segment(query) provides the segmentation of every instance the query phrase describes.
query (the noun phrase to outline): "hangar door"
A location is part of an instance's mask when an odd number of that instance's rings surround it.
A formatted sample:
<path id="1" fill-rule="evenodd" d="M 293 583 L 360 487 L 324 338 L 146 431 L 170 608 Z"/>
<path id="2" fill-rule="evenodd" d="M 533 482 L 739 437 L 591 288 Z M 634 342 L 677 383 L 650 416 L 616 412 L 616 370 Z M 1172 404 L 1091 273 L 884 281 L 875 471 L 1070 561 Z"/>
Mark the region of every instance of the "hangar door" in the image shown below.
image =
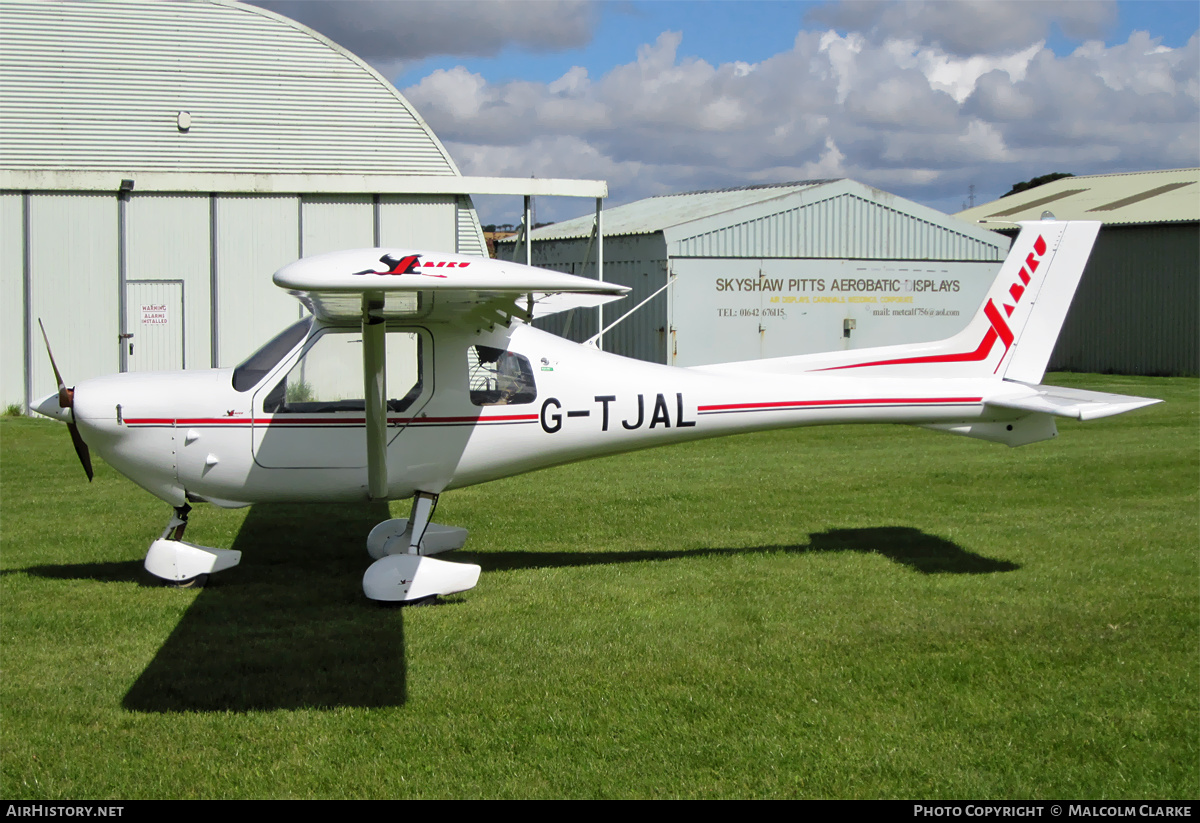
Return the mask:
<path id="1" fill-rule="evenodd" d="M 122 342 L 126 350 L 127 370 L 132 372 L 176 370 L 186 367 L 184 352 L 183 280 L 134 280 L 126 282 L 126 312 L 125 325 L 127 336 Z"/>

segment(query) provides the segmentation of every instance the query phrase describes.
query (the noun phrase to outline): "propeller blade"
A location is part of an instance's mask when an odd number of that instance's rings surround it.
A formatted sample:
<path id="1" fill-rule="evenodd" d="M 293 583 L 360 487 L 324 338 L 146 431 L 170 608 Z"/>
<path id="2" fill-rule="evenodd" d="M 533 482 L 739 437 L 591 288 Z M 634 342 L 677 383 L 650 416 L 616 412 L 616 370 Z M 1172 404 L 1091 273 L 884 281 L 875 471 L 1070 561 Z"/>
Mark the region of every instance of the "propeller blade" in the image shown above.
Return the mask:
<path id="1" fill-rule="evenodd" d="M 66 387 L 54 360 L 51 348 L 42 321 L 38 320 L 51 364 L 58 386 L 58 402 L 61 409 L 72 409 L 67 425 L 75 451 L 90 483 L 93 479 L 94 473 L 89 449 L 82 437 L 75 422 L 73 406 L 74 389 Z"/>
<path id="2" fill-rule="evenodd" d="M 66 388 L 64 382 L 56 365 L 44 326 L 40 318 L 38 320 L 51 364 L 58 385 L 59 397 L 59 404 L 61 408 L 72 408 L 73 404 L 73 390 Z"/>
<path id="3" fill-rule="evenodd" d="M 79 431 L 74 421 L 67 424 L 71 436 L 76 453 L 83 467 L 90 483 L 93 479 L 94 474 L 90 456 L 90 452 Z"/>

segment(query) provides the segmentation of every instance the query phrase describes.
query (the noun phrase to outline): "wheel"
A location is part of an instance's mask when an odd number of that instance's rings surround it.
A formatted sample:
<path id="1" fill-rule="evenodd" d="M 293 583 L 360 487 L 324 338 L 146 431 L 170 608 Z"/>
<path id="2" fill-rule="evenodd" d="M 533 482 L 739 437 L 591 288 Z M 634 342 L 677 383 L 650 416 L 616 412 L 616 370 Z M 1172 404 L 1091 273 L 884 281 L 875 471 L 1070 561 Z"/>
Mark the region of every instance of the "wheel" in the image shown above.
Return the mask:
<path id="1" fill-rule="evenodd" d="M 201 574 L 186 580 L 176 581 L 171 584 L 174 588 L 186 589 L 193 588 L 203 588 L 209 578 L 209 574 Z"/>
<path id="2" fill-rule="evenodd" d="M 367 550 L 370 557 L 374 560 L 378 560 L 388 555 L 388 544 L 397 538 L 403 537 L 407 527 L 408 518 L 401 518 L 384 521 L 374 527 L 367 538 Z M 407 550 L 407 545 L 402 547 Z"/>

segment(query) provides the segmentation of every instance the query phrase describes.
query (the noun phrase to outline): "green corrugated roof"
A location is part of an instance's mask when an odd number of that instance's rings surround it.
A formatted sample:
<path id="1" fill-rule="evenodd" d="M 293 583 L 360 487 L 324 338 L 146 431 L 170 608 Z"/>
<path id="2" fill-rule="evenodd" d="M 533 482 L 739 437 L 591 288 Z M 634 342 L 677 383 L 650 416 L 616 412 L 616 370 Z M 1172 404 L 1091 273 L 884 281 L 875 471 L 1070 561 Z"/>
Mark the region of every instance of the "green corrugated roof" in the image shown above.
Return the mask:
<path id="1" fill-rule="evenodd" d="M 957 213 L 955 217 L 968 222 L 1013 222 L 1039 219 L 1044 211 L 1051 211 L 1057 219 L 1098 220 L 1105 224 L 1139 224 L 1200 221 L 1200 168 L 1182 169 L 1070 177 L 1064 178 Z"/>
<path id="2" fill-rule="evenodd" d="M 824 179 L 775 184 L 756 185 L 722 190 L 709 190 L 657 196 L 604 210 L 602 219 L 605 237 L 653 233 L 677 225 L 785 195 L 801 190 L 815 188 L 838 180 Z M 531 238 L 536 241 L 586 237 L 591 234 L 594 223 L 594 215 L 590 214 L 535 229 Z"/>

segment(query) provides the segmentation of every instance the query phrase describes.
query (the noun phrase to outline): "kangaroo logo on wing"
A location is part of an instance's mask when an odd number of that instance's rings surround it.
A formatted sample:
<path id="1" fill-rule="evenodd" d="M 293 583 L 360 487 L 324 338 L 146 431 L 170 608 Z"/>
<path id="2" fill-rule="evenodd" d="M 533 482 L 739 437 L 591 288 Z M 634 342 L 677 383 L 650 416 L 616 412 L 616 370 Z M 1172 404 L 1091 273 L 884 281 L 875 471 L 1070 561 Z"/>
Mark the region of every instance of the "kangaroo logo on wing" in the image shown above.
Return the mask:
<path id="1" fill-rule="evenodd" d="M 412 274 L 431 277 L 444 278 L 448 275 L 422 271 L 421 268 L 436 267 L 465 268 L 470 262 L 440 261 L 421 261 L 421 254 L 411 254 L 400 257 L 390 253 L 382 256 L 379 261 L 389 268 L 383 271 L 369 269 L 350 273 L 354 275 L 365 275 L 369 274 L 384 275 L 399 275 Z"/>

